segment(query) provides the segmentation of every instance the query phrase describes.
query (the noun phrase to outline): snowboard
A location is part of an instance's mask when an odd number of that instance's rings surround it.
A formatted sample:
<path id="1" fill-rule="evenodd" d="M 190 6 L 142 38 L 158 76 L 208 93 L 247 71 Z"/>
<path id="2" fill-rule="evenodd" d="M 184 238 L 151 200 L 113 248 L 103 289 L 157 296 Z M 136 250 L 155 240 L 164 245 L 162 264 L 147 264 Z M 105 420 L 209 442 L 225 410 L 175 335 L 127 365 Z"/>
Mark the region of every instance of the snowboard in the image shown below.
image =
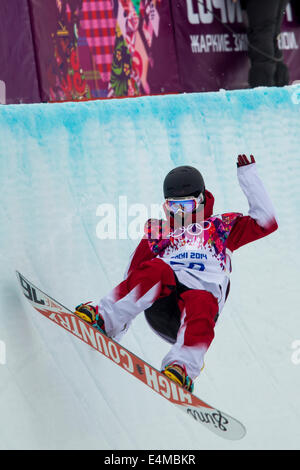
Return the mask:
<path id="1" fill-rule="evenodd" d="M 24 295 L 35 310 L 109 359 L 131 375 L 138 379 L 162 397 L 173 404 L 196 422 L 204 426 L 209 430 L 221 437 L 230 440 L 239 440 L 245 436 L 246 430 L 243 424 L 234 418 L 203 401 L 174 382 L 155 368 L 111 338 L 105 335 L 78 317 L 70 310 L 35 286 L 17 271 L 17 275 Z"/>

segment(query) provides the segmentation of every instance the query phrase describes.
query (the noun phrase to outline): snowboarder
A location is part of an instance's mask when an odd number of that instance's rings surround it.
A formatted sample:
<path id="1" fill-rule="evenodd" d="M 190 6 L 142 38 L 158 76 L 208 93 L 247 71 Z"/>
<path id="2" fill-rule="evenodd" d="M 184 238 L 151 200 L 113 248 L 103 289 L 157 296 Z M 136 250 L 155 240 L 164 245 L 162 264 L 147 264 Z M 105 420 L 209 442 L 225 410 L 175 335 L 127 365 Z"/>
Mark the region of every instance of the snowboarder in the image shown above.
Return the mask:
<path id="1" fill-rule="evenodd" d="M 192 392 L 195 380 L 204 366 L 204 357 L 214 337 L 214 328 L 229 293 L 232 253 L 240 247 L 274 232 L 278 227 L 273 206 L 257 173 L 254 156 L 239 155 L 237 161 L 237 171 L 239 183 L 249 203 L 249 215 L 232 212 L 213 216 L 214 196 L 206 189 L 202 175 L 197 169 L 190 166 L 180 166 L 170 171 L 164 180 L 164 191 L 166 220 L 149 219 L 145 226 L 145 234 L 131 257 L 125 279 L 108 294 L 99 301 L 98 305 L 83 303 L 76 307 L 75 314 L 114 339 L 119 339 L 128 329 L 132 320 L 143 310 L 150 327 L 173 346 L 163 360 L 161 369 L 168 377 Z"/>

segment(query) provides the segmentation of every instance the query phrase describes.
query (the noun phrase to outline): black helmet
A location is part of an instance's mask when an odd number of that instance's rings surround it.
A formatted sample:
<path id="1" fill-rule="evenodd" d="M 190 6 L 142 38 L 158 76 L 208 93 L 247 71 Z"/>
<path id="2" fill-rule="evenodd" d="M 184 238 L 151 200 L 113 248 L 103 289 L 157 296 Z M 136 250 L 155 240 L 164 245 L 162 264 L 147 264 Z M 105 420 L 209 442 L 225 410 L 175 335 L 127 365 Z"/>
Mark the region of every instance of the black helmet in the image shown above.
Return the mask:
<path id="1" fill-rule="evenodd" d="M 186 197 L 191 196 L 198 197 L 202 192 L 203 196 L 205 191 L 205 186 L 203 178 L 200 172 L 196 168 L 189 166 L 179 166 L 169 172 L 165 178 L 163 186 L 164 196 L 166 198 Z"/>

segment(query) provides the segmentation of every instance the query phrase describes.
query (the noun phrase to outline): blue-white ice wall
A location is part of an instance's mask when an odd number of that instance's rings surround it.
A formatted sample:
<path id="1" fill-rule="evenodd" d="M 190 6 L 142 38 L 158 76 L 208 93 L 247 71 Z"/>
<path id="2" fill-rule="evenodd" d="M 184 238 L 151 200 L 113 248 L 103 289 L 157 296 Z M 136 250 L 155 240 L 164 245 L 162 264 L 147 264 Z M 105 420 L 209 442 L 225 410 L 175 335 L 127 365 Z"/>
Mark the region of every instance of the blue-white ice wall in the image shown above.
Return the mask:
<path id="1" fill-rule="evenodd" d="M 0 339 L 6 346 L 6 364 L 0 364 L 0 448 L 100 448 L 104 449 L 167 448 L 286 448 L 299 445 L 300 390 L 300 367 L 292 359 L 293 347 L 300 338 L 298 245 L 300 224 L 300 86 L 281 88 L 167 96 L 75 103 L 1 106 L 0 112 Z M 238 153 L 253 154 L 257 161 L 258 170 L 276 208 L 280 229 L 269 237 L 243 248 L 234 255 L 231 294 L 216 330 L 216 338 L 207 355 L 206 368 L 196 385 L 196 394 L 242 420 L 248 429 L 247 437 L 240 443 L 227 443 L 196 426 L 154 394 L 109 362 L 63 331 L 37 315 L 21 298 L 14 271 L 18 269 L 36 284 L 70 308 L 82 301 L 97 300 L 122 279 L 130 255 L 138 241 L 132 238 L 124 239 L 125 221 L 132 223 L 143 203 L 145 217 L 150 216 L 150 204 L 162 203 L 162 180 L 172 167 L 182 164 L 196 165 L 203 173 L 207 188 L 215 194 L 215 212 L 236 211 L 247 213 L 248 204 L 237 183 L 235 163 Z M 161 359 L 168 349 L 146 326 L 141 315 L 123 343 L 159 368 Z M 103 203 L 114 204 L 116 211 L 117 239 L 100 240 L 97 231 L 101 219 L 99 209 Z M 119 237 L 119 215 L 124 238 Z M 120 195 L 123 206 L 119 208 Z"/>

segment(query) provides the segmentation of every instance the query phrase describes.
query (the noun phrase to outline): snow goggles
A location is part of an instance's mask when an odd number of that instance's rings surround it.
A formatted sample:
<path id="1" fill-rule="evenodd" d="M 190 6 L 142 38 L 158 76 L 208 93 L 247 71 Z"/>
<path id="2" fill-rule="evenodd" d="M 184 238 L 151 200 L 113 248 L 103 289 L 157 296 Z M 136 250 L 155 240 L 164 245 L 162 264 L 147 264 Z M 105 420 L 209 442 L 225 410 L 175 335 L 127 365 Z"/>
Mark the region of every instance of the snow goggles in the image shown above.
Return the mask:
<path id="1" fill-rule="evenodd" d="M 175 214 L 179 211 L 187 213 L 191 213 L 197 209 L 199 205 L 200 204 L 204 201 L 204 197 L 203 194 L 199 194 L 201 195 L 196 198 L 197 197 L 177 198 L 170 198 L 166 199 L 166 206 L 169 211 L 174 213 Z"/>

